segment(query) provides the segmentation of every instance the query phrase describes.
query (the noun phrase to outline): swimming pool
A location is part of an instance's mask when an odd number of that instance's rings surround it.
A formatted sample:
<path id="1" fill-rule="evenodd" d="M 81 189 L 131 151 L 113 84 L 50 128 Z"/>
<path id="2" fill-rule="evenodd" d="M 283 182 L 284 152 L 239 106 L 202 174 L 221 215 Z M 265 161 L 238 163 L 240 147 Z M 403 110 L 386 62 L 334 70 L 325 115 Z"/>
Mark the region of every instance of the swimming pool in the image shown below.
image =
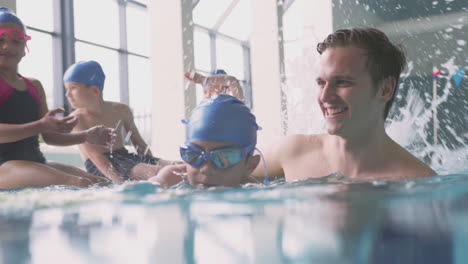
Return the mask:
<path id="1" fill-rule="evenodd" d="M 408 180 L 396 182 L 357 182 L 338 175 L 331 175 L 323 178 L 289 183 L 278 181 L 268 187 L 252 185 L 231 189 L 194 189 L 183 184 L 171 189 L 162 189 L 149 183 L 133 183 L 85 189 L 65 187 L 27 188 L 0 192 L 0 263 L 374 263 L 465 263 L 468 259 L 468 168 L 461 172 L 416 181 Z"/>

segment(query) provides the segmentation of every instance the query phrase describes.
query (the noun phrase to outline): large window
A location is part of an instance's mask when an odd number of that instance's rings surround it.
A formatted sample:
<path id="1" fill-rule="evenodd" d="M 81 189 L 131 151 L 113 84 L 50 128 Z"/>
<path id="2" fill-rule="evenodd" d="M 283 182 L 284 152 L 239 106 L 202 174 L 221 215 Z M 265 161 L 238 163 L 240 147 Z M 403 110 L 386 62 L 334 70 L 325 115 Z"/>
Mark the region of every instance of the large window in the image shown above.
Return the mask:
<path id="1" fill-rule="evenodd" d="M 32 40 L 28 43 L 29 51 L 20 65 L 20 72 L 26 76 L 30 76 L 40 80 L 45 88 L 49 107 L 67 107 L 62 80 L 63 73 L 71 63 L 83 60 L 94 60 L 100 63 L 106 75 L 104 94 L 104 100 L 118 101 L 129 104 L 134 113 L 136 124 L 147 143 L 150 143 L 151 127 L 151 88 L 149 54 L 149 22 L 146 1 L 92 0 L 61 1 L 47 0 L 35 1 L 23 0 L 17 0 L 17 13 L 27 27 L 28 34 L 32 36 Z"/>
<path id="2" fill-rule="evenodd" d="M 35 1 L 17 0 L 17 14 L 21 19 L 25 25 L 30 26 L 27 30 L 27 34 L 31 36 L 31 40 L 27 43 L 29 51 L 27 51 L 25 56 L 19 66 L 19 72 L 26 77 L 31 77 L 40 80 L 47 95 L 47 104 L 51 107 L 63 107 L 63 105 L 57 104 L 54 99 L 56 98 L 54 90 L 54 60 L 53 51 L 54 47 L 53 40 L 53 36 L 57 34 L 54 29 L 53 0 Z M 41 15 L 37 16 L 37 10 L 41 10 Z"/>
<path id="3" fill-rule="evenodd" d="M 251 13 L 251 0 L 221 0 L 217 1 L 199 1 L 193 10 L 194 32 L 194 40 L 195 70 L 206 74 L 215 69 L 224 69 L 228 74 L 236 76 L 240 81 L 246 96 L 246 103 L 251 105 L 250 57 L 250 46 L 248 41 L 251 30 L 250 11 Z M 198 88 L 197 99 L 201 99 L 202 91 Z"/>
<path id="4" fill-rule="evenodd" d="M 52 34 L 30 30 L 26 33 L 32 37 L 28 44 L 29 53 L 27 50 L 25 56 L 20 64 L 19 72 L 26 77 L 31 77 L 39 80 L 44 87 L 47 98 L 47 103 L 49 108 L 56 107 L 64 107 L 54 102 L 54 83 L 53 74 L 54 76 L 53 67 L 53 39 Z"/>

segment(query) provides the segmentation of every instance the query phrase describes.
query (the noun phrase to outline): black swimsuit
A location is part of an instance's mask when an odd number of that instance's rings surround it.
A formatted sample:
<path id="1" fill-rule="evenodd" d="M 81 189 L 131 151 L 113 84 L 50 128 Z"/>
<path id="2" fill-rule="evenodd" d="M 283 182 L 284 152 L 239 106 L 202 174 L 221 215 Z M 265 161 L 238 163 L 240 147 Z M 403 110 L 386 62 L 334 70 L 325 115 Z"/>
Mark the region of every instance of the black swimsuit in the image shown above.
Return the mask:
<path id="1" fill-rule="evenodd" d="M 113 150 L 111 154 L 111 152 L 102 153 L 110 162 L 116 172 L 122 177 L 126 180 L 129 179 L 129 174 L 131 169 L 139 163 L 143 163 L 152 165 L 156 165 L 159 159 L 148 155 L 144 155 L 132 153 L 128 152 L 128 150 L 124 148 Z M 105 176 L 95 165 L 89 158 L 85 162 L 85 166 L 88 173 L 98 176 L 105 177 Z"/>
<path id="2" fill-rule="evenodd" d="M 19 91 L 13 88 L 0 77 L 0 123 L 7 124 L 24 124 L 39 120 L 39 115 L 38 111 L 39 107 L 39 99 L 37 91 L 30 81 L 23 77 L 22 77 L 27 85 L 27 91 Z M 38 135 L 13 142 L 0 144 L 0 165 L 7 161 L 14 160 L 23 160 L 41 163 L 45 163 L 46 161 L 39 147 Z"/>

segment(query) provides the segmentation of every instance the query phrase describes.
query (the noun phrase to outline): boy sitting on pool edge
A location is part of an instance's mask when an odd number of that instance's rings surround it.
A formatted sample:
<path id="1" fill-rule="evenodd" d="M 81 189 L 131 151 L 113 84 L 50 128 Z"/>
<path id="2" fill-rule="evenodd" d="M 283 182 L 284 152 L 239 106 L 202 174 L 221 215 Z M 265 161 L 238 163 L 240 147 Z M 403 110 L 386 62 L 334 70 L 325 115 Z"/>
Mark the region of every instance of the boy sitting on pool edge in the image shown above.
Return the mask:
<path id="1" fill-rule="evenodd" d="M 256 148 L 258 127 L 255 117 L 247 106 L 237 98 L 226 94 L 219 94 L 203 100 L 192 112 L 189 120 L 182 120 L 186 127 L 186 140 L 180 148 L 180 155 L 185 164 L 171 165 L 165 167 L 154 177 L 150 181 L 167 187 L 177 184 L 183 180 L 182 174 L 186 174 L 186 180 L 190 185 L 198 187 L 209 187 L 216 186 L 233 187 L 250 182 L 255 183 L 259 182 L 250 175 L 260 162 L 260 156 L 253 153 Z"/>
<path id="2" fill-rule="evenodd" d="M 87 172 L 94 175 L 108 178 L 115 182 L 122 182 L 129 179 L 136 180 L 146 180 L 151 177 L 155 176 L 162 166 L 170 164 L 172 162 L 153 157 L 151 152 L 139 133 L 134 121 L 132 112 L 128 105 L 116 102 L 106 101 L 103 98 L 103 92 L 105 75 L 99 63 L 92 61 L 81 61 L 74 64 L 68 68 L 64 75 L 64 83 L 66 90 L 66 96 L 71 106 L 76 110 L 69 115 L 78 117 L 79 123 L 74 127 L 74 131 L 78 131 L 85 130 L 97 124 L 115 128 L 117 135 L 116 140 L 111 149 L 89 144 L 79 144 L 80 153 L 84 161 Z M 122 126 L 130 135 L 130 140 L 138 153 L 131 153 L 125 147 L 121 131 Z"/>

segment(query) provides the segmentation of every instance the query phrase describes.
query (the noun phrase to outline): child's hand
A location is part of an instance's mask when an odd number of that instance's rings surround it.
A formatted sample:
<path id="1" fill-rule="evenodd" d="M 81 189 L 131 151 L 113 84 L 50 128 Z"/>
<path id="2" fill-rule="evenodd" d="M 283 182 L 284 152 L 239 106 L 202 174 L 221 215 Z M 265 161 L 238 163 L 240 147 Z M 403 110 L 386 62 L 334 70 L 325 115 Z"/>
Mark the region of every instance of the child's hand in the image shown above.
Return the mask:
<path id="1" fill-rule="evenodd" d="M 111 128 L 106 127 L 102 125 L 98 126 L 95 126 L 86 130 L 86 138 L 85 142 L 91 144 L 103 146 L 110 148 L 111 148 L 114 143 L 115 143 L 116 137 L 115 130 Z"/>
<path id="2" fill-rule="evenodd" d="M 192 72 L 188 72 L 184 73 L 184 77 L 189 80 L 195 83 L 202 84 L 206 83 L 207 77 L 201 74 L 197 73 L 193 71 Z"/>
<path id="3" fill-rule="evenodd" d="M 69 133 L 78 122 L 77 118 L 73 116 L 61 117 L 57 117 L 54 115 L 65 112 L 63 111 L 65 110 L 57 108 L 50 111 L 45 114 L 40 120 L 43 126 L 43 132 L 48 132 Z"/>
<path id="4" fill-rule="evenodd" d="M 244 99 L 243 91 L 239 84 L 239 81 L 233 76 L 222 74 L 209 76 L 207 77 L 201 74 L 191 71 L 193 72 L 187 72 L 184 74 L 185 78 L 195 83 L 201 84 L 206 87 L 204 87 L 204 97 L 208 98 L 214 95 L 223 93 L 225 94 L 229 94 L 242 100 Z"/>
<path id="5" fill-rule="evenodd" d="M 150 182 L 153 182 L 165 187 L 168 187 L 176 184 L 182 181 L 183 177 L 186 173 L 186 164 L 178 164 L 176 165 L 169 165 L 165 166 L 159 171 L 157 175 L 149 179 Z"/>

